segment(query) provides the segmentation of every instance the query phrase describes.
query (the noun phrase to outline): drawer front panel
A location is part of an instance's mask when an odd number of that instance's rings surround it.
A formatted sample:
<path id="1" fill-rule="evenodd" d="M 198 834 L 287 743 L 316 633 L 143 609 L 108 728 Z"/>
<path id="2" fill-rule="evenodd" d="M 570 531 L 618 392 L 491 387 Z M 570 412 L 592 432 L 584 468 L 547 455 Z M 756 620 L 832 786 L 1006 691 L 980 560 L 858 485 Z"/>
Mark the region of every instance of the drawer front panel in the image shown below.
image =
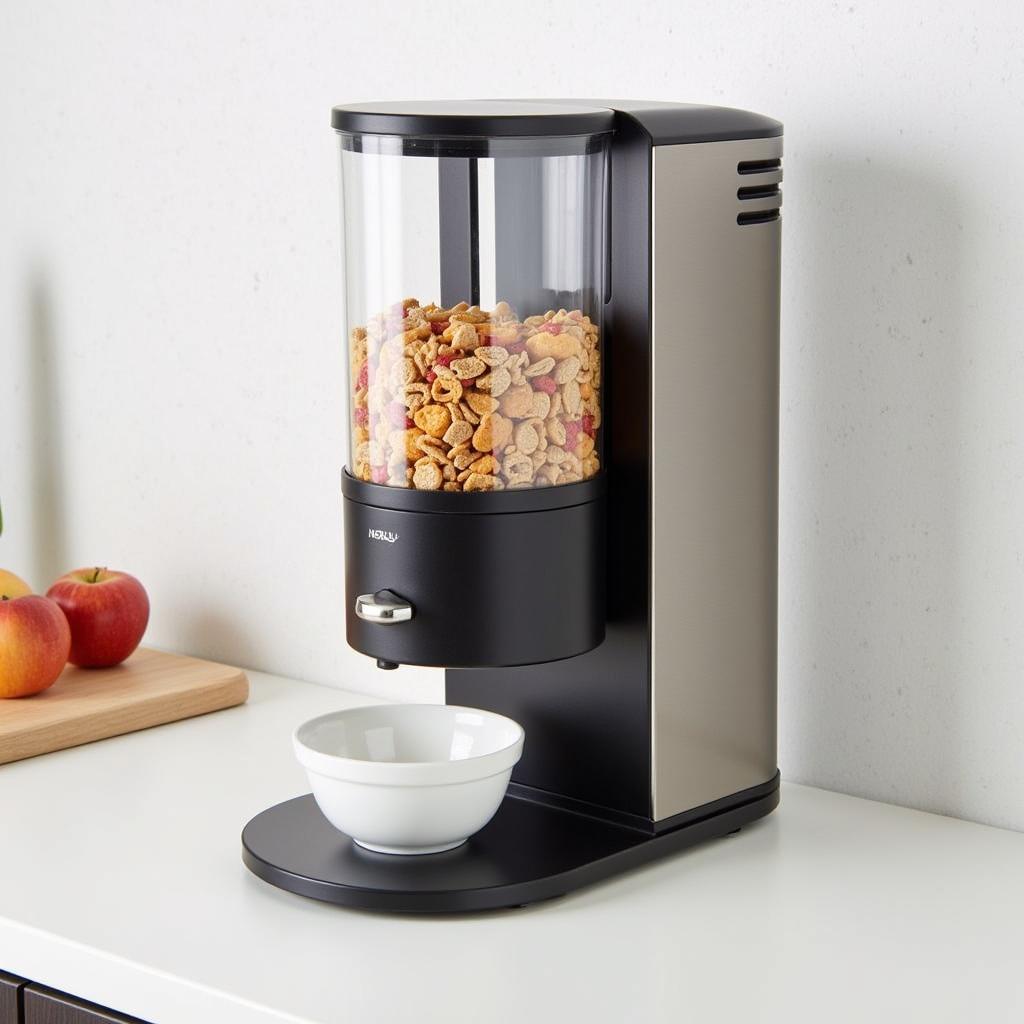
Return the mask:
<path id="1" fill-rule="evenodd" d="M 28 984 L 23 990 L 24 1010 L 24 1024 L 146 1024 L 137 1018 L 127 1016 L 38 985 Z"/>

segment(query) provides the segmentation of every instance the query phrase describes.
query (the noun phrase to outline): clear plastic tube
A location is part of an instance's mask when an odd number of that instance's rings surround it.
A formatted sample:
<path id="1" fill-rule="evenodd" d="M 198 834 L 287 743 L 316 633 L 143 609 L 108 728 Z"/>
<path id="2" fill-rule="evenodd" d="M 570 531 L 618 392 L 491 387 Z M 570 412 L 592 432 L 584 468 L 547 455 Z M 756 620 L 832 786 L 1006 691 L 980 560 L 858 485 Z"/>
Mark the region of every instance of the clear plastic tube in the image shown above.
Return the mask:
<path id="1" fill-rule="evenodd" d="M 592 477 L 600 470 L 602 309 L 606 243 L 607 135 L 530 139 L 422 139 L 341 133 L 346 327 L 349 344 L 350 473 L 367 483 L 460 492 L 561 485 Z"/>

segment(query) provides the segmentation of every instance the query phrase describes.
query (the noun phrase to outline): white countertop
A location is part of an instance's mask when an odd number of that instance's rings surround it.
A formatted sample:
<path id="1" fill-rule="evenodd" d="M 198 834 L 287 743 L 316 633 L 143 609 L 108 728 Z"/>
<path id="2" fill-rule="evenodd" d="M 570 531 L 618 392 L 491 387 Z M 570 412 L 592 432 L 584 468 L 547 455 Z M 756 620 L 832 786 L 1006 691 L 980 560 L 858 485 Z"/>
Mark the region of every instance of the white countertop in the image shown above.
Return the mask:
<path id="1" fill-rule="evenodd" d="M 1024 1010 L 1024 835 L 786 784 L 778 811 L 744 831 L 558 900 L 530 908 L 456 917 L 397 917 L 342 909 L 281 892 L 253 877 L 241 864 L 239 831 L 255 812 L 308 789 L 290 750 L 290 731 L 308 716 L 370 699 L 251 672 L 253 695 L 245 707 L 0 767 L 0 968 L 160 1024 L 250 1024 L 285 1021 L 432 1024 L 550 1022 L 806 1021 L 811 1022 L 1017 1020 Z"/>

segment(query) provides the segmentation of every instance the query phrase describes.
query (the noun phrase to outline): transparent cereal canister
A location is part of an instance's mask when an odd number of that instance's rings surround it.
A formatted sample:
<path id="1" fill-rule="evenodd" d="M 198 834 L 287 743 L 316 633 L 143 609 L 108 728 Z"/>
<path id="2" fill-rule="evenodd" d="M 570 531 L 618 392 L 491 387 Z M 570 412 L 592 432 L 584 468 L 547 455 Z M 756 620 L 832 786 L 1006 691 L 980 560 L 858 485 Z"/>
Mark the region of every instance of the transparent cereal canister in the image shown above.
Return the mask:
<path id="1" fill-rule="evenodd" d="M 346 332 L 349 346 L 349 474 L 364 483 L 419 490 L 460 493 L 555 487 L 591 479 L 601 470 L 602 370 L 602 316 L 606 287 L 606 221 L 609 135 L 606 111 L 544 104 L 492 104 L 476 119 L 473 104 L 429 105 L 429 116 L 403 105 L 412 134 L 400 134 L 404 121 L 383 103 L 375 121 L 373 107 L 336 108 L 333 120 L 341 148 Z"/>

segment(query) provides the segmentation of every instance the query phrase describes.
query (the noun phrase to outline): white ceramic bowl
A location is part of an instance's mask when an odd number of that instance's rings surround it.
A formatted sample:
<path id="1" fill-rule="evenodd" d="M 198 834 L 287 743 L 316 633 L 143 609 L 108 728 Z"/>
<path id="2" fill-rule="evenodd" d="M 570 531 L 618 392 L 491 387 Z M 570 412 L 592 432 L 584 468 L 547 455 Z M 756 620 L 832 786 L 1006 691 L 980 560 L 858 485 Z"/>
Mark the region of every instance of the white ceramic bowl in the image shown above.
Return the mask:
<path id="1" fill-rule="evenodd" d="M 393 704 L 349 709 L 314 718 L 298 728 L 293 737 L 296 756 L 306 770 L 315 799 L 329 822 L 365 849 L 388 854 L 430 854 L 454 848 L 483 827 L 497 811 L 523 747 L 524 731 L 516 721 L 487 711 L 447 705 Z"/>

